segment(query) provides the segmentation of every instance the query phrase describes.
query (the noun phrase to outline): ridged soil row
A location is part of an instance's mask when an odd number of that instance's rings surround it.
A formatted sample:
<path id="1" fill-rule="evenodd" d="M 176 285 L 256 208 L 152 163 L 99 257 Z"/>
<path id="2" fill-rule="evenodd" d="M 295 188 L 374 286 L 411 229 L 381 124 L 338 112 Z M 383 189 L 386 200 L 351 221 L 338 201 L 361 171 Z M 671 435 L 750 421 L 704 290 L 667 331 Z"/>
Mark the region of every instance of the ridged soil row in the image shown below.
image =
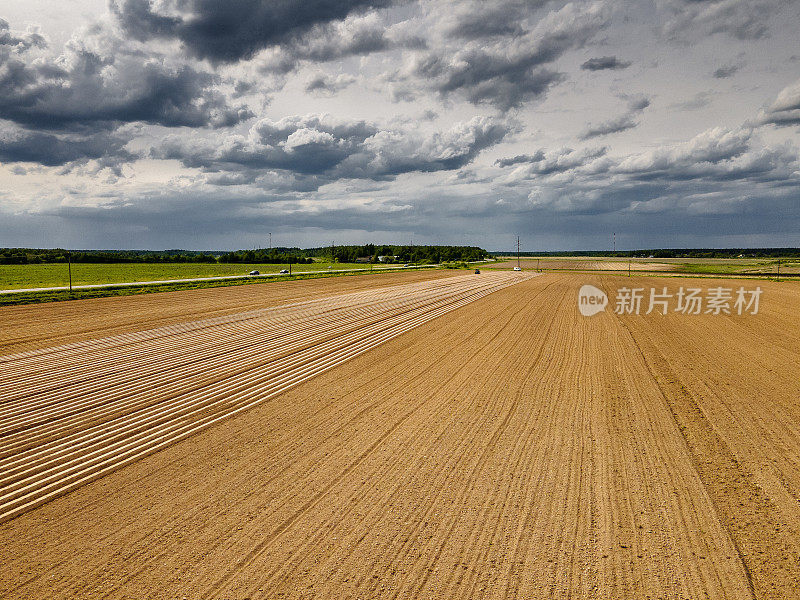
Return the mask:
<path id="1" fill-rule="evenodd" d="M 796 393 L 794 341 L 786 333 L 800 296 L 771 285 L 780 301 L 764 304 L 764 322 L 710 317 L 579 315 L 576 305 L 578 287 L 588 282 L 611 291 L 630 279 L 549 273 L 496 292 L 413 329 L 232 419 L 0 526 L 0 596 L 67 598 L 189 597 L 194 598 L 598 598 L 792 598 L 792 566 L 782 558 L 798 521 L 781 501 L 796 486 L 792 396 Z"/>
<path id="2" fill-rule="evenodd" d="M 404 573 L 410 597 L 424 597 L 433 567 L 450 537 L 447 532 L 456 526 L 457 520 L 440 514 L 443 504 L 458 505 L 469 502 L 468 497 L 484 477 L 487 464 L 496 458 L 496 442 L 507 433 L 509 408 L 516 400 L 486 389 L 488 376 L 491 387 L 506 374 L 507 361 L 495 355 L 499 342 L 531 305 L 527 302 L 503 310 L 491 324 L 476 325 L 475 336 L 482 341 L 464 353 L 450 352 L 443 358 L 452 369 L 445 377 L 433 376 L 432 381 L 419 378 L 402 395 L 407 411 L 398 415 L 380 437 L 381 445 L 359 459 L 357 467 L 347 479 L 337 478 L 325 497 L 311 507 L 302 506 L 303 537 L 294 532 L 285 533 L 297 542 L 265 543 L 249 560 L 230 565 L 228 574 L 207 591 L 206 598 L 218 595 L 246 596 L 267 589 L 291 594 L 296 573 L 311 561 L 319 565 L 321 573 L 340 581 L 343 588 L 368 594 L 378 593 L 377 587 L 391 588 L 391 573 Z M 369 555 L 398 563 L 386 568 L 387 577 L 373 578 L 375 570 L 367 569 L 362 577 L 343 576 L 341 561 L 349 562 L 350 555 L 363 557 Z M 416 518 L 412 511 L 405 512 L 410 490 L 427 489 L 428 497 L 424 514 Z M 487 394 L 489 399 L 481 404 L 470 427 L 464 428 L 465 403 L 475 410 L 474 397 Z M 470 375 L 474 362 L 484 356 L 492 356 L 488 373 L 483 373 L 472 382 Z M 237 577 L 241 569 L 266 575 L 243 587 Z M 292 506 L 298 502 L 297 490 L 288 485 L 282 506 Z M 327 465 L 321 464 L 302 483 L 309 483 L 327 475 Z M 406 526 L 378 537 L 378 530 L 386 533 L 385 522 L 394 518 Z M 420 539 L 430 539 L 433 543 L 429 553 L 409 542 L 420 543 Z M 342 541 L 333 553 L 326 541 L 332 534 Z M 425 402 L 432 394 L 434 398 L 448 398 L 446 402 Z M 397 445 L 410 451 L 402 454 L 392 451 Z M 292 524 L 299 520 L 299 512 L 291 514 Z M 222 555 L 237 555 L 229 549 L 222 549 Z M 514 356 L 512 348 L 502 350 L 508 356 Z M 496 522 L 486 520 L 486 527 L 496 526 Z M 347 452 L 348 440 L 343 439 L 343 450 Z M 253 523 L 257 530 L 263 524 Z M 431 473 L 431 463 L 437 466 Z M 347 530 L 357 523 L 354 531 Z"/>
<path id="3" fill-rule="evenodd" d="M 380 301 L 356 324 L 341 328 L 334 314 L 327 331 L 320 339 L 308 338 L 286 356 L 278 352 L 251 366 L 235 378 L 204 375 L 200 384 L 189 381 L 155 404 L 147 396 L 127 398 L 111 412 L 107 409 L 104 388 L 108 382 L 102 374 L 94 380 L 99 398 L 94 409 L 63 413 L 61 419 L 45 419 L 37 425 L 19 430 L 20 415 L 14 415 L 1 422 L 11 433 L 5 436 L 4 474 L 0 482 L 0 520 L 11 518 L 52 498 L 187 436 L 220 420 L 265 400 L 313 375 L 441 314 L 524 278 L 492 275 L 481 279 L 471 278 L 449 279 L 444 287 L 436 283 L 396 288 L 387 294 L 404 298 L 391 310 Z M 54 378 L 59 379 L 57 353 L 43 353 L 40 358 L 54 361 Z M 36 394 L 23 399 L 36 406 Z M 154 339 L 163 339 L 163 331 L 153 333 Z M 70 355 L 76 348 L 68 347 L 63 350 Z M 366 302 L 359 294 L 352 300 Z M 122 362 L 127 355 L 124 351 L 119 357 Z M 58 389 L 63 395 L 68 388 Z M 245 336 L 242 343 L 250 344 Z M 296 326 L 302 328 L 304 319 Z M 258 332 L 258 327 L 247 330 Z"/>
<path id="4" fill-rule="evenodd" d="M 438 270 L 380 274 L 355 277 L 340 277 L 290 282 L 272 281 L 263 285 L 249 285 L 119 297 L 102 298 L 64 302 L 4 307 L 0 316 L 0 355 L 51 347 L 66 343 L 94 340 L 98 338 L 212 317 L 228 316 L 261 308 L 360 291 L 372 290 L 399 284 L 434 280 L 461 275 L 460 271 L 450 272 Z"/>
<path id="5" fill-rule="evenodd" d="M 16 399 L 8 389 L 3 391 L 6 399 L 0 406 L 3 440 L 2 447 L 14 451 L 12 432 L 21 432 L 20 438 L 31 442 L 30 423 L 57 421 L 60 428 L 65 422 L 56 418 L 63 414 L 77 415 L 79 421 L 86 418 L 86 411 L 100 406 L 105 414 L 111 411 L 110 405 L 115 399 L 132 397 L 137 388 L 162 391 L 167 382 L 180 389 L 203 384 L 214 374 L 220 379 L 249 369 L 254 364 L 265 364 L 308 347 L 386 319 L 387 315 L 448 301 L 440 289 L 425 290 L 425 295 L 404 289 L 405 300 L 397 295 L 366 298 L 361 294 L 350 299 L 356 308 L 329 307 L 326 303 L 293 308 L 299 315 L 292 317 L 293 309 L 283 309 L 283 319 L 269 311 L 236 317 L 234 323 L 218 322 L 190 324 L 179 330 L 168 328 L 137 334 L 135 341 L 124 335 L 104 341 L 91 354 L 84 348 L 67 347 L 56 353 L 36 356 L 34 368 L 42 368 L 46 379 L 38 388 L 32 374 L 20 367 L 21 356 L 0 370 L 0 377 L 18 390 Z M 63 356 L 77 355 L 83 367 L 77 367 Z M 157 402 L 151 392 L 147 402 Z M 193 373 L 198 376 L 199 382 L 192 378 Z"/>
<path id="6" fill-rule="evenodd" d="M 800 430 L 797 425 L 800 420 L 800 335 L 795 318 L 800 292 L 796 285 L 759 284 L 765 287 L 759 314 L 686 316 L 641 321 L 623 320 L 632 341 L 638 346 L 656 384 L 664 406 L 672 413 L 715 510 L 745 568 L 753 594 L 759 598 L 786 598 L 795 596 L 800 588 Z M 710 281 L 702 287 L 731 286 L 727 281 Z M 744 284 L 748 288 L 755 287 L 755 283 Z"/>
<path id="7" fill-rule="evenodd" d="M 247 550 L 236 544 L 221 546 L 206 564 L 219 566 L 225 556 L 238 557 L 224 568 L 225 575 L 204 592 L 205 597 L 267 597 L 271 594 L 355 597 L 509 597 L 532 598 L 595 597 L 749 597 L 745 573 L 709 502 L 669 412 L 649 407 L 653 385 L 641 377 L 643 365 L 630 346 L 620 345 L 613 321 L 577 321 L 574 311 L 575 288 L 563 287 L 544 306 L 520 294 L 509 301 L 513 318 L 502 327 L 495 318 L 490 331 L 475 331 L 476 337 L 498 335 L 473 356 L 461 354 L 464 364 L 443 387 L 436 375 L 426 391 L 428 402 L 421 408 L 411 400 L 399 426 L 394 424 L 371 443 L 346 472 L 328 472 L 327 465 L 352 465 L 350 450 L 286 482 L 285 495 L 274 498 L 281 526 L 266 535 L 274 516 L 263 515 L 244 525 L 242 540 L 260 536 L 263 542 Z M 607 386 L 610 372 L 622 378 L 622 384 Z M 194 573 L 203 587 L 204 572 Z"/>

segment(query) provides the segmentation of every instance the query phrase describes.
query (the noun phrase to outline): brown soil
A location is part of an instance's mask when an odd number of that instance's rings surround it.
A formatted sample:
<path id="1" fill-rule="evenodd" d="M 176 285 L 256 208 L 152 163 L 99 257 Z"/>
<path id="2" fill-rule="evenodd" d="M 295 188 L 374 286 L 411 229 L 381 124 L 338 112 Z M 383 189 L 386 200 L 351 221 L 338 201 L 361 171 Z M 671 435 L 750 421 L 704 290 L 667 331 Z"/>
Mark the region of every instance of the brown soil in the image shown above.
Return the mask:
<path id="1" fill-rule="evenodd" d="M 82 300 L 55 303 L 0 307 L 0 355 L 36 348 L 89 339 L 198 319 L 226 315 L 248 310 L 407 282 L 427 281 L 460 274 L 465 271 L 420 271 L 337 277 L 283 282 L 274 282 L 217 288 Z"/>
<path id="2" fill-rule="evenodd" d="M 616 315 L 609 311 L 587 319 L 577 312 L 577 289 L 587 282 L 612 292 L 632 280 L 610 275 L 547 274 L 506 287 L 408 331 L 241 414 L 0 525 L 0 598 L 633 598 L 797 598 L 800 587 L 800 335 L 800 287 L 794 283 L 742 282 L 764 289 L 759 315 Z M 154 296 L 87 301 L 86 314 L 104 315 L 108 300 L 123 301 L 158 325 L 196 319 L 213 305 L 215 315 L 289 302 L 300 294 L 272 295 L 268 285 L 262 298 L 227 300 L 222 296 L 250 290 L 207 290 L 173 295 L 181 304 L 153 306 Z M 60 304 L 21 308 L 4 353 L 74 340 L 45 326 L 36 333 L 34 319 L 59 320 Z M 136 320 L 119 317 L 99 327 L 76 316 L 78 339 L 135 329 Z M 731 286 L 731 281 L 669 279 L 663 286 Z M 663 285 L 649 277 L 642 286 Z"/>

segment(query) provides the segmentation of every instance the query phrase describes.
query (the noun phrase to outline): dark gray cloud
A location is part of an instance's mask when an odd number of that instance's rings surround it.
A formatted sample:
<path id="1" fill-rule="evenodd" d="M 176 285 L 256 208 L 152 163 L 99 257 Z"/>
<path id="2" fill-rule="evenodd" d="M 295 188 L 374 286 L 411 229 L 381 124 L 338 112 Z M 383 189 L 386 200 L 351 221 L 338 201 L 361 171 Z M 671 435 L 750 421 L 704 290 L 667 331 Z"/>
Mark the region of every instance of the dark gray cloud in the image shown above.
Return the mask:
<path id="1" fill-rule="evenodd" d="M 263 73 L 287 74 L 297 69 L 301 62 L 324 63 L 353 56 L 366 55 L 387 50 L 394 47 L 403 47 L 409 44 L 416 45 L 415 39 L 398 38 L 390 38 L 385 25 L 375 12 L 366 15 L 349 17 L 342 21 L 337 21 L 316 26 L 306 33 L 288 40 L 259 57 L 259 68 Z"/>
<path id="2" fill-rule="evenodd" d="M 185 64 L 170 65 L 161 57 L 146 57 L 134 52 L 126 53 L 124 47 L 111 48 L 102 53 L 79 43 L 72 43 L 60 59 L 34 59 L 25 55 L 0 57 L 0 117 L 34 129 L 112 129 L 122 123 L 142 122 L 171 127 L 227 127 L 252 116 L 245 106 L 230 107 L 226 99 L 216 88 L 220 80 L 217 75 L 200 71 Z"/>
<path id="3" fill-rule="evenodd" d="M 438 85 L 438 91 L 443 97 L 457 92 L 462 94 L 466 100 L 475 105 L 490 104 L 503 111 L 521 106 L 523 103 L 543 97 L 551 87 L 565 80 L 565 75 L 549 69 L 537 69 L 532 67 L 535 61 L 532 57 L 521 60 L 509 60 L 491 56 L 478 51 L 474 55 L 459 57 L 466 61 L 466 66 L 449 69 Z M 422 68 L 416 74 L 425 78 L 426 69 Z"/>
<path id="4" fill-rule="evenodd" d="M 349 75 L 341 74 L 335 77 L 329 76 L 323 73 L 319 73 L 311 78 L 307 83 L 304 90 L 309 93 L 327 96 L 332 96 L 354 83 L 356 78 Z"/>
<path id="5" fill-rule="evenodd" d="M 250 58 L 260 50 L 297 39 L 316 27 L 345 18 L 354 13 L 390 6 L 399 2 L 395 0 L 306 0 L 302 2 L 265 2 L 261 0 L 167 0 L 157 3 L 150 0 L 112 0 L 111 7 L 125 31 L 140 41 L 156 38 L 178 39 L 192 55 L 216 62 L 233 62 Z"/>
<path id="6" fill-rule="evenodd" d="M 404 173 L 429 172 L 458 169 L 472 161 L 480 151 L 501 141 L 510 131 L 510 127 L 501 121 L 485 117 L 477 117 L 465 123 L 461 123 L 447 131 L 430 134 L 381 129 L 375 125 L 364 121 L 337 120 L 325 115 L 311 115 L 304 117 L 289 117 L 276 122 L 264 119 L 253 126 L 248 137 L 232 136 L 213 146 L 201 147 L 178 140 L 167 142 L 153 152 L 155 158 L 180 160 L 187 167 L 198 168 L 208 173 L 243 172 L 253 179 L 268 171 L 284 171 L 297 176 L 296 183 L 308 189 L 343 178 L 386 180 Z M 231 184 L 228 179 L 213 180 Z"/>
<path id="7" fill-rule="evenodd" d="M 599 124 L 589 126 L 580 134 L 579 139 L 586 140 L 593 138 L 620 132 L 634 128 L 639 124 L 632 113 L 627 113 Z"/>
<path id="8" fill-rule="evenodd" d="M 19 162 L 32 162 L 47 166 L 59 166 L 96 159 L 103 159 L 103 166 L 115 167 L 121 163 L 133 160 L 135 156 L 124 148 L 129 141 L 129 137 L 102 132 L 87 136 L 75 135 L 55 135 L 47 133 L 18 130 L 11 133 L 0 129 L 0 162 L 14 163 Z"/>
<path id="9" fill-rule="evenodd" d="M 494 250 L 510 249 L 517 239 L 507 232 L 522 231 L 523 250 L 611 249 L 610 231 L 616 231 L 618 248 L 681 247 L 760 247 L 795 245 L 800 218 L 795 190 L 761 187 L 742 197 L 727 186 L 721 195 L 709 199 L 721 186 L 700 187 L 691 182 L 671 188 L 645 183 L 617 185 L 593 191 L 570 188 L 557 189 L 558 196 L 572 200 L 559 211 L 550 203 L 534 204 L 525 196 L 505 203 L 485 202 L 483 194 L 460 196 L 435 188 L 405 204 L 357 207 L 321 205 L 307 213 L 286 204 L 283 198 L 267 194 L 245 197 L 228 190 L 197 190 L 142 193 L 139 203 L 128 202 L 123 198 L 103 207 L 61 206 L 41 213 L 4 213 L 0 202 L 0 236 L 11 246 L 24 246 L 41 235 L 53 245 L 68 247 L 170 248 L 175 247 L 216 250 L 268 245 L 264 232 L 271 231 L 280 244 L 314 246 L 337 241 L 359 243 L 391 241 L 404 244 L 412 233 L 415 243 L 475 243 Z M 723 196 L 735 196 L 738 202 L 726 203 Z M 652 204 L 663 204 L 657 211 Z"/>
<path id="10" fill-rule="evenodd" d="M 635 97 L 629 101 L 629 110 L 633 112 L 637 112 L 642 111 L 650 106 L 651 102 L 649 98 L 643 96 L 639 97 Z"/>
<path id="11" fill-rule="evenodd" d="M 626 61 L 621 61 L 615 56 L 604 56 L 602 57 L 592 58 L 581 64 L 581 69 L 593 71 L 608 70 L 620 70 L 628 67 L 633 63 Z"/>
<path id="12" fill-rule="evenodd" d="M 489 104 L 503 111 L 518 107 L 526 102 L 543 97 L 551 87 L 565 79 L 564 75 L 547 67 L 569 50 L 583 45 L 608 23 L 605 8 L 598 4 L 580 7 L 568 3 L 560 9 L 549 13 L 523 34 L 503 37 L 487 43 L 483 40 L 472 41 L 455 46 L 435 49 L 418 57 L 407 77 L 414 79 L 445 97 L 457 95 L 476 105 Z M 402 89 L 399 96 L 408 99 L 415 95 L 407 89 Z"/>
<path id="13" fill-rule="evenodd" d="M 458 39 L 475 40 L 501 36 L 502 37 L 522 35 L 525 31 L 522 23 L 526 17 L 546 3 L 546 1 L 497 0 L 493 2 L 480 1 L 463 2 L 460 6 L 447 6 L 446 10 L 450 13 L 440 16 L 446 19 L 445 32 L 447 36 Z"/>
<path id="14" fill-rule="evenodd" d="M 45 38 L 37 32 L 31 31 L 21 35 L 13 33 L 10 29 L 9 22 L 0 17 L 0 61 L 7 60 L 10 53 L 21 53 L 31 48 L 45 48 L 47 45 Z"/>
<path id="15" fill-rule="evenodd" d="M 727 65 L 729 66 L 724 66 L 717 69 L 713 72 L 713 77 L 718 79 L 722 79 L 731 77 L 741 68 L 737 65 Z"/>
<path id="16" fill-rule="evenodd" d="M 519 155 L 512 158 L 501 159 L 495 162 L 495 166 L 506 167 L 520 164 L 527 165 L 526 175 L 522 175 L 525 180 L 531 177 L 554 175 L 571 171 L 585 167 L 597 159 L 606 155 L 608 147 L 588 148 L 577 150 L 570 148 L 565 148 L 555 151 L 546 152 L 540 149 L 532 155 Z"/>
<path id="17" fill-rule="evenodd" d="M 529 154 L 517 155 L 513 157 L 500 159 L 496 160 L 494 164 L 499 167 L 506 167 L 520 164 L 533 163 L 542 161 L 545 157 L 544 151 L 540 149 L 531 155 Z"/>
<path id="18" fill-rule="evenodd" d="M 647 97 L 634 98 L 629 103 L 629 108 L 627 112 L 619 116 L 595 125 L 588 125 L 585 129 L 579 136 L 580 139 L 584 140 L 620 132 L 635 128 L 639 124 L 636 118 L 644 109 L 650 106 L 650 101 Z"/>
<path id="19" fill-rule="evenodd" d="M 800 125 L 800 79 L 798 81 L 783 89 L 778 95 L 774 103 L 761 113 L 759 120 L 762 124 L 771 124 L 779 126 L 789 126 Z"/>

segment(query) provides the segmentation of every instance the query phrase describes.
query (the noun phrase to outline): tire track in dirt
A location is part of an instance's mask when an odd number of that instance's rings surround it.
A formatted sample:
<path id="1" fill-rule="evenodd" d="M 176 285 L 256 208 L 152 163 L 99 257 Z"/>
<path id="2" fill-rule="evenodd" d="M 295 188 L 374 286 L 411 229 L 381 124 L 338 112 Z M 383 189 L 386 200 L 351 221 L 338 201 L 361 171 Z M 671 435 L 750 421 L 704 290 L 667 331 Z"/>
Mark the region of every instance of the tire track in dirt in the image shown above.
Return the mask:
<path id="1" fill-rule="evenodd" d="M 378 446 L 386 441 L 390 435 L 406 422 L 411 417 L 421 409 L 423 405 L 416 405 L 412 410 L 404 414 L 402 418 L 389 429 L 382 434 L 380 439 L 376 440 L 368 451 L 360 456 L 355 463 L 348 465 L 348 471 L 353 469 L 370 455 Z M 473 351 L 470 358 L 479 353 L 498 338 L 509 324 L 524 308 L 518 308 L 505 322 L 500 328 L 494 331 L 490 339 L 481 346 Z M 232 572 L 225 577 L 223 582 L 218 582 L 210 593 L 212 595 L 223 590 L 224 584 L 229 582 L 236 574 Z M 464 367 L 462 367 L 450 375 L 448 379 L 437 384 L 439 389 L 446 387 L 449 383 L 458 377 Z M 238 563 L 237 568 L 242 569 L 246 568 L 248 563 L 257 557 L 251 554 L 246 560 Z M 325 494 L 344 478 L 340 476 L 330 484 L 326 485 Z M 293 555 L 299 554 L 303 551 L 304 547 L 313 545 L 314 541 L 310 539 L 306 544 L 296 549 Z M 265 545 L 259 548 L 257 554 L 261 554 L 274 539 L 272 536 Z M 347 513 L 338 515 L 339 520 L 345 520 Z M 255 591 L 253 590 L 246 590 L 242 592 L 246 595 Z M 280 571 L 274 574 L 272 580 L 280 576 Z M 270 579 L 261 583 L 261 585 L 269 585 Z M 291 518 L 292 522 L 296 521 L 297 512 Z M 289 570 L 288 566 L 284 566 L 282 571 Z M 380 474 L 376 474 L 376 478 L 382 478 Z M 308 507 L 304 506 L 302 510 L 306 511 Z M 393 464 L 385 466 L 390 469 Z M 288 561 L 284 560 L 284 564 L 288 565 Z"/>
<path id="2" fill-rule="evenodd" d="M 153 562 L 158 562 L 159 557 L 169 553 L 169 548 L 165 548 L 163 552 L 159 555 L 157 555 L 153 558 Z M 372 407 L 366 407 L 358 413 L 361 414 L 369 410 L 372 410 Z M 273 481 L 277 476 L 273 476 L 267 483 Z M 402 372 L 404 370 L 401 368 L 397 369 L 398 373 Z M 362 384 L 361 388 L 362 387 L 366 387 L 367 384 Z M 127 557 L 126 560 L 132 558 L 134 557 Z M 429 366 L 425 369 L 430 369 L 431 367 Z M 384 385 L 389 385 L 388 383 Z M 355 418 L 359 415 L 355 415 L 357 416 L 353 418 Z"/>
<path id="3" fill-rule="evenodd" d="M 718 518 L 724 525 L 737 551 L 739 559 L 746 573 L 750 592 L 754 598 L 781 599 L 793 597 L 800 589 L 800 545 L 791 525 L 787 527 L 785 516 L 737 457 L 737 450 L 731 448 L 698 404 L 684 375 L 675 371 L 651 332 L 637 328 L 623 321 L 623 325 L 659 387 L 663 401 L 670 411 L 683 437 L 698 474 L 715 506 Z"/>

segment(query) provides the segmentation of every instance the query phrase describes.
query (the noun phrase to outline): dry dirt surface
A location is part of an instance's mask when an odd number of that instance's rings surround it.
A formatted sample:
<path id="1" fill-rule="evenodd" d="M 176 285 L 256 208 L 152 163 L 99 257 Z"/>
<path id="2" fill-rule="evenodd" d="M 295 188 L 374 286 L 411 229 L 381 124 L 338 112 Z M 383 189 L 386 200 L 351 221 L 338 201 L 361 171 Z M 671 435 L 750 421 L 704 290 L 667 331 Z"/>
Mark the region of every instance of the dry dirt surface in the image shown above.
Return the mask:
<path id="1" fill-rule="evenodd" d="M 316 375 L 421 324 L 493 292 L 532 276 L 509 272 L 457 277 L 346 294 L 75 343 L 0 357 L 0 502 L 0 523 L 255 406 Z"/>
<path id="2" fill-rule="evenodd" d="M 587 282 L 611 293 L 638 280 L 607 275 L 547 274 L 504 286 L 499 272 L 494 292 L 483 274 L 485 294 L 412 328 L 243 412 L 0 524 L 0 597 L 21 598 L 630 598 L 797 598 L 800 582 L 800 287 L 796 283 L 742 282 L 763 289 L 759 314 L 615 314 L 610 310 L 585 318 L 577 310 L 577 290 Z M 284 310 L 226 314 L 208 329 L 175 326 L 178 345 L 139 356 L 133 351 L 152 338 L 137 340 L 106 364 L 91 354 L 48 384 L 45 371 L 16 380 L 16 394 L 55 394 L 48 409 L 61 411 L 59 391 L 74 391 L 106 376 L 120 364 L 143 375 L 128 379 L 133 397 L 161 362 L 180 361 L 187 382 L 198 376 L 191 360 L 212 361 L 210 340 L 194 342 L 201 331 L 227 326 L 218 343 L 231 358 L 205 370 L 209 373 L 259 359 L 248 352 L 262 344 L 261 333 L 295 335 L 288 325 L 265 327 L 258 319 Z M 462 285 L 459 274 L 442 282 L 419 282 L 411 295 L 382 291 L 388 319 L 418 309 Z M 355 337 L 367 335 L 371 302 L 349 310 L 344 292 L 331 301 L 337 324 L 351 323 Z M 711 287 L 732 282 L 647 278 L 641 285 Z M 24 350 L 6 364 L 21 366 L 60 350 Z M 30 413 L 36 428 L 50 428 L 39 407 Z M 220 380 L 234 385 L 247 375 L 230 372 Z M 104 342 L 74 344 L 99 353 Z M 123 392 L 111 385 L 100 390 L 112 394 Z M 439 286 L 450 290 L 419 297 Z M 73 417 L 58 413 L 52 423 Z"/>
<path id="3" fill-rule="evenodd" d="M 463 274 L 463 271 L 436 271 L 386 273 L 291 281 L 272 281 L 254 284 L 132 296 L 111 297 L 63 302 L 2 307 L 0 311 L 0 355 L 134 331 L 193 320 L 239 313 L 244 311 L 379 287 L 419 281 L 426 281 Z"/>

